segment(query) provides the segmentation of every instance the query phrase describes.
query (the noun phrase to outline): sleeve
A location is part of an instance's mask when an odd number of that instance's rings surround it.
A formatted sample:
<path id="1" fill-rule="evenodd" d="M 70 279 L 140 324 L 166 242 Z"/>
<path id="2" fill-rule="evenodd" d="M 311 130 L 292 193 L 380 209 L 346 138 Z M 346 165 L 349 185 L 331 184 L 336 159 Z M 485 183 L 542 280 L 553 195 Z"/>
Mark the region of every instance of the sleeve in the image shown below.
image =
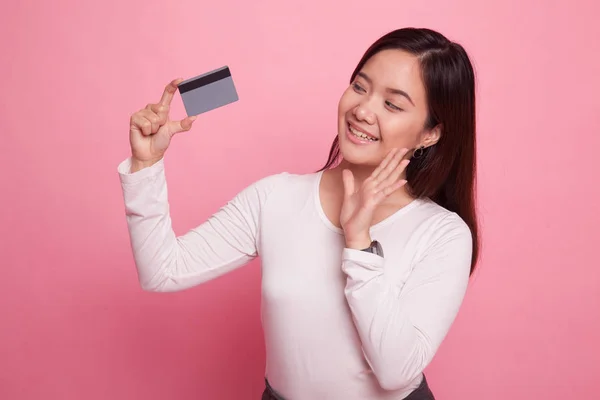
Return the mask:
<path id="1" fill-rule="evenodd" d="M 165 292 L 184 290 L 222 275 L 251 261 L 258 255 L 257 239 L 260 227 L 260 215 L 268 194 L 280 174 L 261 179 L 245 188 L 203 223 L 180 237 L 173 232 L 169 209 L 166 178 L 164 168 L 164 160 L 134 173 L 130 173 L 131 157 L 117 166 L 124 198 L 125 212 L 131 246 L 140 284 L 143 290 Z"/>
<path id="2" fill-rule="evenodd" d="M 436 228 L 435 236 L 428 248 L 403 285 L 394 282 L 384 273 L 385 251 L 383 257 L 358 250 L 344 248 L 342 268 L 347 277 L 345 293 L 362 345 L 363 353 L 383 389 L 392 390 L 403 388 L 419 375 L 431 361 L 457 315 L 467 289 L 471 264 L 472 238 L 469 228 L 455 213 Z"/>

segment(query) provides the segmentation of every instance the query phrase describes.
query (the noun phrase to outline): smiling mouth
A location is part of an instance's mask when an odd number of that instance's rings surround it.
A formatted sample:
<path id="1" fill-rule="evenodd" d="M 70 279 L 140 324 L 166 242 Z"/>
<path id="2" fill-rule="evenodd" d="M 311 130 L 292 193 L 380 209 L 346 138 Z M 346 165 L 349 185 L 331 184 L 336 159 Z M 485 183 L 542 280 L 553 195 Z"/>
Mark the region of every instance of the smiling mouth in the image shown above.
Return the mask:
<path id="1" fill-rule="evenodd" d="M 347 125 L 350 133 L 360 139 L 374 142 L 380 140 L 376 138 L 368 135 L 362 132 L 357 130 L 348 123 Z"/>

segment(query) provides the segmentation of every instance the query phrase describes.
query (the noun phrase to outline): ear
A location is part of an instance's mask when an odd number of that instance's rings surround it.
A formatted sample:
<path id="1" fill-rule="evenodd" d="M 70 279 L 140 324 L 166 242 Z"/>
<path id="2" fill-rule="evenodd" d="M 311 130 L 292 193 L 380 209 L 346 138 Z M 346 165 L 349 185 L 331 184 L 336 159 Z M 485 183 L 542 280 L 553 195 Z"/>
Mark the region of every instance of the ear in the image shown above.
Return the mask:
<path id="1" fill-rule="evenodd" d="M 431 146 L 437 143 L 441 137 L 443 129 L 442 125 L 440 123 L 430 130 L 424 132 L 422 137 L 421 144 L 422 146 L 427 147 Z"/>

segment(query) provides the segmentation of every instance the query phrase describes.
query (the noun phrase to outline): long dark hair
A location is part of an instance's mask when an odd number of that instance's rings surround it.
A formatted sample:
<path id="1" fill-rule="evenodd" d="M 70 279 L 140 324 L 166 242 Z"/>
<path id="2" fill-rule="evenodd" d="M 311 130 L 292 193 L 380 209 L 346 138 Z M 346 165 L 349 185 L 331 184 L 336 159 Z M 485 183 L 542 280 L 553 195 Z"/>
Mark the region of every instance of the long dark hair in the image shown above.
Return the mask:
<path id="1" fill-rule="evenodd" d="M 425 123 L 425 129 L 431 129 L 441 123 L 441 137 L 437 143 L 424 149 L 418 158 L 413 156 L 407 170 L 408 189 L 414 197 L 428 197 L 443 207 L 458 214 L 466 223 L 471 230 L 473 241 L 473 249 L 470 274 L 474 272 L 479 253 L 479 241 L 478 226 L 475 206 L 476 150 L 475 75 L 469 56 L 461 45 L 451 41 L 441 34 L 430 29 L 418 28 L 403 28 L 391 32 L 381 37 L 368 48 L 352 74 L 350 80 L 351 84 L 366 62 L 375 54 L 385 49 L 396 49 L 408 52 L 419 58 L 428 104 L 428 116 Z M 337 135 L 332 144 L 327 162 L 320 171 L 330 168 L 341 158 Z"/>

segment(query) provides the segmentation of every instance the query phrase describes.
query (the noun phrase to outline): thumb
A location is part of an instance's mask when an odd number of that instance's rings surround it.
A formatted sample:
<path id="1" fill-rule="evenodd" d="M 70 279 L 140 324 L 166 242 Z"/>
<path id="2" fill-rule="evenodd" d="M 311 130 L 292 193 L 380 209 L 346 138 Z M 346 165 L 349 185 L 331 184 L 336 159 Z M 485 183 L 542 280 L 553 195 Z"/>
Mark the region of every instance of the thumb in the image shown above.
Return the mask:
<path id="1" fill-rule="evenodd" d="M 197 116 L 190 116 L 192 117 L 187 117 L 182 120 L 178 121 L 171 121 L 167 124 L 169 124 L 169 132 L 172 136 L 178 133 L 185 131 L 189 131 L 191 128 L 194 121 L 196 120 Z"/>
<path id="2" fill-rule="evenodd" d="M 353 175 L 351 171 L 347 169 L 346 169 L 342 171 L 342 175 L 344 188 L 344 193 L 346 197 L 351 197 L 354 193 L 354 179 Z"/>

